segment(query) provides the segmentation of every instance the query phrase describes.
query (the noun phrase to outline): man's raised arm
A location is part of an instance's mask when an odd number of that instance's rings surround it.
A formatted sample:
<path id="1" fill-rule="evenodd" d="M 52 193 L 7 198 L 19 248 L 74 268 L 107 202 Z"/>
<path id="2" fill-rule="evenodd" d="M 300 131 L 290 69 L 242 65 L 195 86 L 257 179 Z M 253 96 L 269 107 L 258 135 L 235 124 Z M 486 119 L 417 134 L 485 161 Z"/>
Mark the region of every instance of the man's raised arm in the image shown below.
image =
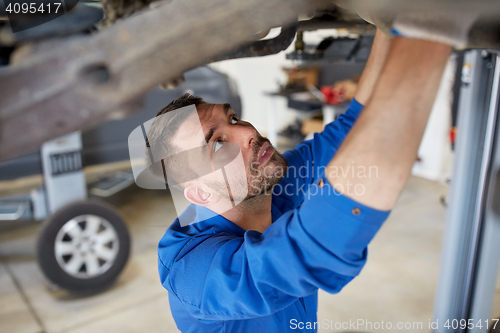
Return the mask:
<path id="1" fill-rule="evenodd" d="M 326 169 L 325 174 L 330 183 L 339 191 L 354 185 L 362 186 L 364 190 L 344 194 L 362 204 L 380 210 L 389 210 L 394 206 L 410 174 L 439 85 L 443 71 L 450 53 L 451 47 L 444 44 L 416 39 L 393 37 L 386 61 L 371 97 L 361 90 L 357 98 L 368 100 L 365 109 Z M 356 178 L 356 173 L 338 171 L 350 168 L 377 168 L 377 173 L 368 177 Z"/>
<path id="2" fill-rule="evenodd" d="M 365 106 L 371 96 L 386 59 L 390 44 L 391 38 L 383 33 L 378 27 L 377 29 L 368 60 L 362 74 L 354 98 L 361 104 Z"/>

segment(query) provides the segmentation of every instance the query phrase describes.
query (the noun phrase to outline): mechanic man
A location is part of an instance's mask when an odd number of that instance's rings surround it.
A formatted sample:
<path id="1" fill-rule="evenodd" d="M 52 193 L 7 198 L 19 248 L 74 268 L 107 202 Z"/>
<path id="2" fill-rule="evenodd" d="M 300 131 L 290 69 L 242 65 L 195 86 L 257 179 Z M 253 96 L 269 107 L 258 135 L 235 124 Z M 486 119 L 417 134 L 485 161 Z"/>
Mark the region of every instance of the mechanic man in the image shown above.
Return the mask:
<path id="1" fill-rule="evenodd" d="M 367 246 L 388 216 L 409 177 L 451 48 L 444 43 L 399 37 L 388 38 L 384 33 L 377 31 L 371 53 L 350 108 L 320 134 L 281 155 L 247 122 L 238 119 L 228 105 L 208 104 L 195 97 L 186 95 L 171 103 L 158 113 L 158 117 L 187 106 L 195 106 L 210 158 L 201 163 L 161 162 L 165 172 L 180 175 L 185 197 L 192 203 L 181 216 L 194 223 L 182 226 L 178 219 L 169 227 L 159 244 L 159 270 L 162 285 L 168 290 L 171 310 L 178 328 L 183 332 L 290 332 L 298 330 L 292 323 L 317 321 L 317 292 L 319 288 L 336 294 L 360 272 L 367 258 Z M 246 196 L 234 204 L 239 189 L 212 181 L 190 180 L 181 176 L 198 165 L 208 164 L 219 149 L 232 144 L 239 148 L 245 165 L 248 184 Z M 187 120 L 176 123 L 176 133 L 163 133 L 161 122 L 153 123 L 148 132 L 149 146 L 153 149 L 170 149 L 177 152 L 195 146 L 199 139 Z M 230 200 L 232 208 L 222 208 L 218 203 Z M 305 328 L 300 331 L 315 332 L 317 328 Z M 226 189 L 234 193 L 225 196 Z"/>

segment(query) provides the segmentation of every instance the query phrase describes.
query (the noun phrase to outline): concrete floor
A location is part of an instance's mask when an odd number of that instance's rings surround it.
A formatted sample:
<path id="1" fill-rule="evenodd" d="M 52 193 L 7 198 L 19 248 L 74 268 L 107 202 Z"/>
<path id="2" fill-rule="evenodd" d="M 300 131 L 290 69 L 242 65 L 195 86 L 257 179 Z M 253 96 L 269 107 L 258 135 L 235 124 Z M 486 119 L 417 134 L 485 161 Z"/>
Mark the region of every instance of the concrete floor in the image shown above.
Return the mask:
<path id="1" fill-rule="evenodd" d="M 75 297 L 62 290 L 54 290 L 41 274 L 35 259 L 35 242 L 39 224 L 34 222 L 16 223 L 4 223 L 0 225 L 0 332 L 32 333 L 37 332 L 97 333 L 102 332 L 178 332 L 169 310 L 167 292 L 160 286 L 156 265 L 156 245 L 173 218 L 173 204 L 166 191 L 141 190 L 134 185 L 107 201 L 114 205 L 126 219 L 132 236 L 132 249 L 130 261 L 114 286 L 103 293 L 90 297 Z M 374 323 L 422 322 L 423 329 L 389 330 L 358 327 L 357 331 L 389 332 L 429 332 L 428 323 L 431 318 L 439 266 L 440 252 L 445 215 L 445 209 L 438 199 L 447 192 L 447 186 L 417 178 L 412 178 L 393 212 L 371 245 L 368 262 L 360 275 L 339 294 L 333 296 L 320 291 L 318 321 L 326 320 L 341 323 L 362 319 Z M 348 331 L 349 329 L 320 329 L 319 332 Z"/>

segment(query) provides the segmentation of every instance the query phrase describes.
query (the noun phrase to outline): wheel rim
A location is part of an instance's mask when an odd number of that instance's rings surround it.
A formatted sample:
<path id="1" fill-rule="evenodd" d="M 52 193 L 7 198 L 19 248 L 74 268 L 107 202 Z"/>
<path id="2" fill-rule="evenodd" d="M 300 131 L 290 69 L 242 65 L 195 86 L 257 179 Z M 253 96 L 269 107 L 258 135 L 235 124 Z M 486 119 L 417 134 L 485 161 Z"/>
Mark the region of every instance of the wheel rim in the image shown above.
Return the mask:
<path id="1" fill-rule="evenodd" d="M 117 256 L 119 249 L 119 241 L 117 233 L 114 227 L 105 219 L 99 216 L 93 215 L 80 215 L 66 222 L 59 231 L 56 237 L 55 244 L 55 256 L 60 267 L 68 274 L 74 277 L 85 279 L 95 277 L 101 275 L 109 269 L 113 264 Z"/>

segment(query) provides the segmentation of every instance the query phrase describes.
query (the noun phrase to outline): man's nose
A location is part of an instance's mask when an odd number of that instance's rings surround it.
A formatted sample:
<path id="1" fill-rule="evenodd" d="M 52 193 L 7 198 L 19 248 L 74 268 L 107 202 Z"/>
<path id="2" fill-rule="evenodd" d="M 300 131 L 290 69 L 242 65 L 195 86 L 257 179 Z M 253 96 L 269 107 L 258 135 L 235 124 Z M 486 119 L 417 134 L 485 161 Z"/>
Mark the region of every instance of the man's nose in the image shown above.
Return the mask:
<path id="1" fill-rule="evenodd" d="M 242 125 L 235 127 L 235 133 L 234 133 L 237 138 L 239 146 L 243 149 L 251 149 L 253 145 L 257 142 L 258 134 L 256 129 L 250 124 L 242 124 Z"/>

